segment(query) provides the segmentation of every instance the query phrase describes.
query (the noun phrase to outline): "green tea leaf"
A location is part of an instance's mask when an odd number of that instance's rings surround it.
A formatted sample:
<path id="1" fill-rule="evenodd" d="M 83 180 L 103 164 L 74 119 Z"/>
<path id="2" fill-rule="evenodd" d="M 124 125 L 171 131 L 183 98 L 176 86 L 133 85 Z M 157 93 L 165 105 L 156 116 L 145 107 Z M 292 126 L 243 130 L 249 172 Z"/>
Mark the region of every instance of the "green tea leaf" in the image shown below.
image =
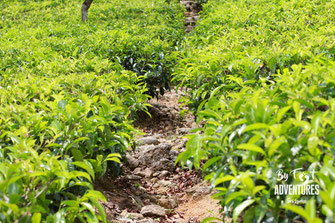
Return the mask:
<path id="1" fill-rule="evenodd" d="M 34 213 L 32 217 L 32 223 L 40 223 L 41 221 L 41 213 Z"/>
<path id="2" fill-rule="evenodd" d="M 233 221 L 236 222 L 237 222 L 238 217 L 239 217 L 244 210 L 255 202 L 255 200 L 253 199 L 249 200 L 246 200 L 244 201 L 240 204 L 234 209 L 233 217 Z"/>
<path id="3" fill-rule="evenodd" d="M 93 169 L 90 164 L 80 161 L 75 161 L 77 162 L 72 162 L 72 164 L 77 166 L 83 169 L 90 174 L 90 175 L 94 180 L 95 176 L 95 173 Z"/>
<path id="4" fill-rule="evenodd" d="M 251 151 L 257 152 L 261 153 L 265 155 L 265 154 L 264 150 L 260 147 L 256 145 L 252 144 L 241 144 L 237 146 L 237 149 L 239 149 Z"/>

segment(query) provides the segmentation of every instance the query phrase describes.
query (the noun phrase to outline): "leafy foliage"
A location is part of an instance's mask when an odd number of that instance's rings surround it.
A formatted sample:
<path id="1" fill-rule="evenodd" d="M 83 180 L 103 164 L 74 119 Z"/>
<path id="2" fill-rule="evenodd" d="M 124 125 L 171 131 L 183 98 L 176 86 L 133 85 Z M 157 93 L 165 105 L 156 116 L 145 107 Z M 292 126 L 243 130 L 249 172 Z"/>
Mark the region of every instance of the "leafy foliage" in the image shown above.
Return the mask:
<path id="1" fill-rule="evenodd" d="M 172 52 L 177 45 L 182 31 L 182 22 L 178 19 L 182 14 L 181 7 L 174 2 L 168 4 L 163 1 L 95 1 L 90 12 L 89 22 L 81 24 L 79 12 L 81 1 L 50 1 L 46 0 L 36 1 L 3 0 L 0 4 L 1 8 L 0 17 L 1 37 L 0 50 L 0 222 L 106 222 L 106 215 L 99 201 L 105 201 L 104 196 L 93 188 L 93 181 L 107 172 L 115 173 L 126 150 L 132 146 L 135 130 L 131 123 L 137 110 L 145 110 L 148 105 L 144 102 L 149 98 L 148 92 L 153 96 L 157 95 L 157 89 L 163 92 L 168 86 L 169 77 L 176 54 Z"/>
<path id="2" fill-rule="evenodd" d="M 272 1 L 262 0 L 260 1 L 212 1 L 204 5 L 203 15 L 191 36 L 187 39 L 183 54 L 184 59 L 180 63 L 180 68 L 176 72 L 175 78 L 181 87 L 185 87 L 190 90 L 190 99 L 185 98 L 185 103 L 196 112 L 197 108 L 201 109 L 202 102 L 207 99 L 217 87 L 221 86 L 221 90 L 234 90 L 234 86 L 229 86 L 230 78 L 241 77 L 244 82 L 256 83 L 261 77 L 271 80 L 278 70 L 289 68 L 294 64 L 305 64 L 312 60 L 319 60 L 310 57 L 318 55 L 333 60 L 335 54 L 334 28 L 328 24 L 335 12 L 329 9 L 333 7 L 333 1 L 312 1 L 307 4 L 300 1 Z"/>
<path id="3" fill-rule="evenodd" d="M 1 61 L 1 68 L 5 70 L 11 69 L 13 73 L 24 69 L 27 73 L 33 73 L 50 77 L 54 75 L 88 71 L 100 73 L 112 70 L 130 70 L 143 77 L 141 81 L 146 83 L 151 96 L 158 96 L 159 91 L 164 92 L 169 86 L 170 75 L 173 71 L 172 64 L 178 59 L 176 50 L 183 36 L 183 12 L 181 6 L 174 1 L 168 4 L 163 1 L 127 1 L 115 0 L 108 2 L 101 0 L 94 1 L 90 13 L 90 17 L 87 23 L 79 23 L 78 17 L 81 1 L 6 1 L 1 1 L 2 7 L 0 27 L 7 32 L 2 31 L 1 54 L 6 59 Z"/>
<path id="4" fill-rule="evenodd" d="M 180 81 L 180 86 L 189 88 L 189 94 L 185 101 L 196 113 L 198 122 L 204 123 L 202 127 L 189 136 L 188 149 L 177 158 L 182 165 L 190 162 L 199 169 L 202 159 L 207 162 L 202 166 L 207 178 L 218 192 L 215 196 L 220 200 L 225 215 L 232 217 L 234 221 L 253 222 L 292 222 L 296 220 L 305 220 L 309 222 L 334 222 L 335 208 L 335 199 L 332 192 L 335 188 L 334 145 L 335 102 L 334 95 L 335 66 L 334 59 L 334 27 L 328 23 L 334 15 L 334 2 L 317 0 L 313 1 L 229 1 L 210 1 L 204 7 L 204 15 L 194 33 L 189 39 L 184 51 L 185 58 L 181 63 L 175 79 Z M 303 195 L 275 195 L 275 186 L 284 182 L 278 180 L 278 170 L 283 169 L 289 172 L 300 167 L 309 178 L 306 185 L 319 185 L 320 192 L 317 196 Z M 300 180 L 290 177 L 284 184 L 301 184 Z M 291 200 L 305 200 L 305 204 L 293 204 Z M 309 174 L 315 172 L 314 178 Z"/>

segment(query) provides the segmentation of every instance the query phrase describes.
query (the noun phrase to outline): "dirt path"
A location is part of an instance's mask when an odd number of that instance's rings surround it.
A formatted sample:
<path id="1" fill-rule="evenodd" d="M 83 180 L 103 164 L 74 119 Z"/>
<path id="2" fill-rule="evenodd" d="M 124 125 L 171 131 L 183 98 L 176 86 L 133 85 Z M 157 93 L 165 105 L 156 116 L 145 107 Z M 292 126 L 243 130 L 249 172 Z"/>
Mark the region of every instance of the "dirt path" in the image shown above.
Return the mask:
<path id="1" fill-rule="evenodd" d="M 139 122 L 135 123 L 136 127 L 146 134 L 138 137 L 136 150 L 128 153 L 126 157 L 127 159 L 121 167 L 121 175 L 116 179 L 106 177 L 95 184 L 95 188 L 101 191 L 107 197 L 107 202 L 103 204 L 105 208 L 108 218 L 112 222 L 148 222 L 171 222 L 182 223 L 199 222 L 205 218 L 214 216 L 219 218 L 220 210 L 218 203 L 211 198 L 212 192 L 210 187 L 203 181 L 200 173 L 194 170 L 182 169 L 179 167 L 175 166 L 175 161 L 179 153 L 184 151 L 187 140 L 183 137 L 188 134 L 192 128 L 197 128 L 194 118 L 191 114 L 186 114 L 183 118 L 180 114 L 180 104 L 177 102 L 182 95 L 178 94 L 174 89 L 158 99 L 153 99 L 149 102 L 152 106 L 149 110 L 151 117 L 144 113 L 140 115 Z M 186 8 L 185 16 L 186 20 L 185 31 L 189 32 L 193 30 L 195 24 L 199 17 L 198 13 L 201 9 L 201 5 L 195 1 L 180 1 Z"/>
<path id="2" fill-rule="evenodd" d="M 197 126 L 192 115 L 188 114 L 183 118 L 179 114 L 180 110 L 178 100 L 180 96 L 173 89 L 158 100 L 154 99 L 150 102 L 153 106 L 150 110 L 152 117 L 150 118 L 143 115 L 141 122 L 135 124 L 146 134 L 138 138 L 137 143 L 137 149 L 126 156 L 128 160 L 122 167 L 122 175 L 115 180 L 107 177 L 102 181 L 96 184 L 96 188 L 105 194 L 108 201 L 104 205 L 109 219 L 113 222 L 177 222 L 181 223 L 192 222 L 199 222 L 206 217 L 215 216 L 219 216 L 219 207 L 216 201 L 211 199 L 211 192 L 210 187 L 203 182 L 200 173 L 193 170 L 182 169 L 175 166 L 174 162 L 179 153 L 185 149 L 186 139 L 182 137 L 190 132 L 189 131 Z"/>
<path id="3" fill-rule="evenodd" d="M 185 25 L 187 33 L 192 31 L 196 23 L 199 18 L 199 11 L 203 10 L 202 9 L 202 7 L 200 3 L 194 0 L 183 0 L 179 1 L 184 5 L 186 9 L 185 16 L 186 25 Z"/>

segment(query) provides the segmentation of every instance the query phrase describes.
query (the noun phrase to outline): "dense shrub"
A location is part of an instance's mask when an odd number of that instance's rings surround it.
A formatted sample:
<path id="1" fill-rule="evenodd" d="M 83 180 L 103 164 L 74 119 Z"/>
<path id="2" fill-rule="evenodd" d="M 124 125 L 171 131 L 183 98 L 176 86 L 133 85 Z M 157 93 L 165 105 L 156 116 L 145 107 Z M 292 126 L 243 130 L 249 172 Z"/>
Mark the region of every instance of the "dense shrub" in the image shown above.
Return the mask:
<path id="1" fill-rule="evenodd" d="M 107 70 L 124 69 L 135 72 L 140 76 L 145 76 L 141 81 L 146 83 L 151 96 L 155 96 L 169 88 L 170 75 L 173 71 L 173 65 L 177 58 L 176 50 L 183 36 L 183 12 L 181 6 L 174 1 L 168 4 L 163 1 L 112 1 L 108 2 L 101 0 L 94 1 L 90 14 L 88 22 L 84 24 L 78 22 L 81 1 L 48 1 L 1 1 L 3 9 L 0 14 L 1 18 L 0 23 L 2 40 L 0 44 L 0 54 L 4 58 L 0 65 L 1 69 L 14 72 L 20 71 L 24 68 L 26 72 L 49 76 L 61 74 L 89 71 L 105 72 L 105 69 L 101 69 L 100 64 L 105 64 L 107 60 L 114 63 L 108 65 Z"/>
<path id="2" fill-rule="evenodd" d="M 328 1 L 238 1 L 231 1 L 210 1 L 205 5 L 203 18 L 196 29 L 194 35 L 190 37 L 184 51 L 185 57 L 176 76 L 181 86 L 189 89 L 189 94 L 185 101 L 197 113 L 197 121 L 203 124 L 202 128 L 196 130 L 190 135 L 187 150 L 179 156 L 178 161 L 199 168 L 203 159 L 207 162 L 201 167 L 207 174 L 206 178 L 218 192 L 215 196 L 220 200 L 224 213 L 235 221 L 252 222 L 291 222 L 304 220 L 308 222 L 335 222 L 335 198 L 333 194 L 335 187 L 334 147 L 335 99 L 334 26 L 329 22 L 334 15 L 334 1 Z M 319 193 L 314 195 L 300 195 L 276 194 L 276 187 L 283 185 L 307 185 L 319 188 Z M 278 179 L 281 169 L 290 175 L 286 181 Z M 289 172 L 298 168 L 303 179 Z"/>
<path id="3" fill-rule="evenodd" d="M 119 171 L 119 163 L 126 150 L 132 146 L 134 134 L 138 131 L 132 126 L 133 115 L 139 110 L 146 110 L 148 93 L 155 97 L 158 90 L 162 92 L 167 88 L 176 54 L 172 52 L 177 46 L 183 31 L 180 6 L 174 2 L 168 4 L 163 1 L 94 1 L 88 23 L 80 23 L 80 8 L 82 1 L 50 1 L 46 0 L 34 1 L 5 0 L 0 2 L 0 37 L 0 218 L 0 222 L 106 222 L 106 215 L 99 201 L 106 198 L 93 188 L 93 181 L 102 176 L 107 171 L 114 173 Z"/>
<path id="4" fill-rule="evenodd" d="M 104 211 L 97 200 L 105 198 L 93 189 L 92 182 L 96 177 L 100 177 L 107 171 L 107 160 L 119 162 L 120 154 L 124 154 L 132 140 L 134 129 L 129 118 L 130 113 L 145 108 L 145 89 L 137 83 L 137 74 L 112 72 L 108 74 L 98 75 L 92 73 L 72 74 L 51 78 L 32 76 L 17 83 L 13 80 L 13 85 L 0 89 L 0 148 L 1 172 L 0 176 L 1 186 L 0 198 L 2 201 L 0 205 L 1 214 L 0 219 L 5 222 L 12 222 L 19 219 L 26 221 L 36 214 L 37 218 L 48 219 L 55 222 L 63 219 L 69 221 L 76 219 L 98 221 L 93 204 L 103 217 Z"/>
<path id="5" fill-rule="evenodd" d="M 334 28 L 329 22 L 334 16 L 333 1 L 311 1 L 307 3 L 300 1 L 262 1 L 212 1 L 204 6 L 204 12 L 192 35 L 188 38 L 184 48 L 184 58 L 181 62 L 180 68 L 177 72 L 175 79 L 179 81 L 180 85 L 190 90 L 190 99 L 185 99 L 187 104 L 196 111 L 203 101 L 207 99 L 211 93 L 217 86 L 228 85 L 228 76 L 242 77 L 244 81 L 256 82 L 261 78 L 271 79 L 278 69 L 290 68 L 294 64 L 306 64 L 310 59 L 312 55 L 318 55 L 334 60 L 335 51 Z M 227 86 L 223 88 L 231 88 Z"/>

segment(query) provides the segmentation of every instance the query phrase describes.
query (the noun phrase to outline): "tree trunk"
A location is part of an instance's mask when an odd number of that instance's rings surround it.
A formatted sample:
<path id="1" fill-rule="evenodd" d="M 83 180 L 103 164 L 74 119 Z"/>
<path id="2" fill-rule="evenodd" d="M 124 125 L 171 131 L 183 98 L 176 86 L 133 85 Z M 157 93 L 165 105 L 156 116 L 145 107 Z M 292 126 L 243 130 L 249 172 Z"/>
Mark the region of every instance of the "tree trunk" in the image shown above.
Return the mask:
<path id="1" fill-rule="evenodd" d="M 84 22 L 87 20 L 88 12 L 89 9 L 93 1 L 94 0 L 85 0 L 83 4 L 82 5 L 81 14 L 83 23 Z"/>

